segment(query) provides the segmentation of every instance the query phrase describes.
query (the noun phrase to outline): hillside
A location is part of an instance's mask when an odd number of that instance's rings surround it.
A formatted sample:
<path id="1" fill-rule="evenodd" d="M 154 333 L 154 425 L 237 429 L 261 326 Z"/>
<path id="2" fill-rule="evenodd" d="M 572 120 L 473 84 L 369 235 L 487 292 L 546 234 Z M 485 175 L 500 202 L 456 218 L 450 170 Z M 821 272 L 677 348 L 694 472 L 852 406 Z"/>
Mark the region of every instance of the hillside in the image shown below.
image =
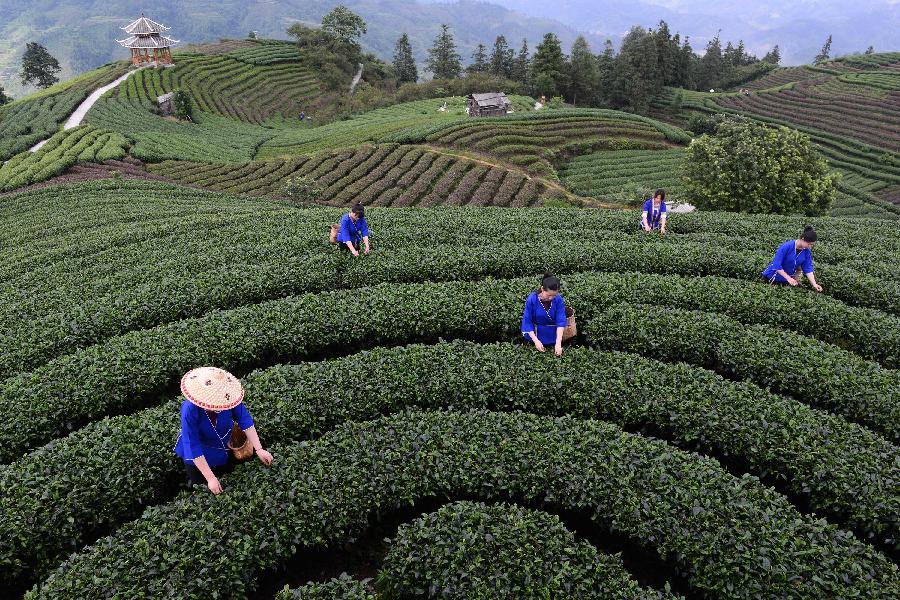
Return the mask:
<path id="1" fill-rule="evenodd" d="M 67 78 L 128 55 L 114 41 L 123 38 L 121 28 L 145 11 L 156 20 L 169 26 L 175 39 L 210 43 L 224 37 L 244 38 L 251 29 L 268 38 L 285 38 L 287 28 L 294 22 L 317 23 L 336 3 L 317 0 L 194 0 L 190 2 L 159 0 L 150 7 L 138 0 L 33 0 L 26 3 L 0 0 L 0 84 L 17 96 L 21 93 L 17 76 L 21 54 L 27 41 L 38 41 L 45 45 L 64 67 L 62 77 Z M 576 29 L 547 18 L 528 17 L 491 4 L 467 0 L 447 4 L 429 5 L 403 0 L 348 0 L 342 3 L 367 20 L 369 32 L 362 40 L 364 47 L 383 58 L 390 58 L 400 32 L 408 32 L 418 60 L 422 61 L 442 23 L 450 24 L 463 57 L 467 60 L 478 43 L 489 42 L 503 33 L 516 46 L 526 37 L 533 47 L 547 31 L 558 33 L 565 47 L 570 47 L 577 34 Z M 601 47 L 603 38 L 596 36 L 591 38 L 595 47 Z"/>

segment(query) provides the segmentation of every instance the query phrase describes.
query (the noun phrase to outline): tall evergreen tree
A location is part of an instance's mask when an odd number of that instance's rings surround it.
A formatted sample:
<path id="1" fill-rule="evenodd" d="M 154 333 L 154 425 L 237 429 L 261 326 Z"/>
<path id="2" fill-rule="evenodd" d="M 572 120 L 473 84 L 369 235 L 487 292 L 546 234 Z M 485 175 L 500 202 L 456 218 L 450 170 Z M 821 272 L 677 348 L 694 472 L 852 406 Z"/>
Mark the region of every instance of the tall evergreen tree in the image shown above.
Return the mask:
<path id="1" fill-rule="evenodd" d="M 617 61 L 613 103 L 638 113 L 644 113 L 648 110 L 650 99 L 660 91 L 655 39 L 652 35 L 640 27 L 633 27 L 623 40 Z"/>
<path id="2" fill-rule="evenodd" d="M 531 78 L 536 94 L 550 97 L 562 94 L 568 83 L 566 58 L 562 52 L 560 41 L 554 33 L 546 33 L 542 42 L 538 45 L 532 61 Z"/>
<path id="3" fill-rule="evenodd" d="M 605 42 L 603 52 L 597 57 L 598 77 L 597 101 L 602 105 L 612 105 L 614 94 L 616 59 L 612 42 L 608 38 Z"/>
<path id="4" fill-rule="evenodd" d="M 829 35 L 819 54 L 815 57 L 814 62 L 816 64 L 822 63 L 828 61 L 830 57 L 831 48 L 832 44 L 832 35 Z"/>
<path id="5" fill-rule="evenodd" d="M 512 79 L 519 82 L 527 86 L 529 83 L 529 76 L 531 65 L 531 59 L 527 39 L 523 39 L 521 47 L 518 54 L 514 60 L 512 74 Z"/>
<path id="6" fill-rule="evenodd" d="M 574 105 L 589 105 L 593 104 L 599 81 L 599 74 L 597 62 L 585 38 L 579 35 L 573 44 L 571 52 L 569 75 L 569 97 Z"/>
<path id="7" fill-rule="evenodd" d="M 725 62 L 722 52 L 719 34 L 708 43 L 704 56 L 700 59 L 699 68 L 699 84 L 702 89 L 715 89 L 722 80 L 725 72 Z"/>
<path id="8" fill-rule="evenodd" d="M 514 65 L 514 51 L 509 46 L 504 36 L 501 35 L 496 38 L 490 59 L 489 69 L 492 75 L 511 79 L 513 75 Z"/>
<path id="9" fill-rule="evenodd" d="M 448 25 L 442 23 L 440 32 L 435 39 L 432 47 L 428 51 L 428 58 L 426 62 L 426 69 L 438 79 L 454 79 L 459 77 L 462 71 L 461 58 L 457 51 L 454 39 Z"/>
<path id="10" fill-rule="evenodd" d="M 762 61 L 775 65 L 779 65 L 781 58 L 779 45 L 775 45 L 772 50 L 771 50 L 763 57 Z"/>
<path id="11" fill-rule="evenodd" d="M 399 83 L 415 83 L 418 79 L 418 73 L 410 41 L 408 35 L 404 32 L 395 45 L 393 63 Z"/>
<path id="12" fill-rule="evenodd" d="M 677 59 L 679 50 L 678 36 L 673 38 L 667 23 L 662 19 L 657 28 L 653 34 L 656 48 L 657 62 L 658 71 L 663 85 L 676 85 L 675 75 Z"/>
<path id="13" fill-rule="evenodd" d="M 686 36 L 683 43 L 680 48 L 677 57 L 676 64 L 675 85 L 681 87 L 688 89 L 695 89 L 696 83 L 696 74 L 698 67 L 698 60 L 690 44 L 690 37 Z"/>
<path id="14" fill-rule="evenodd" d="M 479 43 L 472 55 L 472 63 L 465 69 L 469 73 L 484 73 L 488 71 L 489 66 L 485 44 Z"/>
<path id="15" fill-rule="evenodd" d="M 28 85 L 34 83 L 41 88 L 48 88 L 59 81 L 57 75 L 61 70 L 59 63 L 47 50 L 44 46 L 36 42 L 29 42 L 26 46 L 26 50 L 22 59 L 22 70 L 20 74 L 22 85 Z"/>

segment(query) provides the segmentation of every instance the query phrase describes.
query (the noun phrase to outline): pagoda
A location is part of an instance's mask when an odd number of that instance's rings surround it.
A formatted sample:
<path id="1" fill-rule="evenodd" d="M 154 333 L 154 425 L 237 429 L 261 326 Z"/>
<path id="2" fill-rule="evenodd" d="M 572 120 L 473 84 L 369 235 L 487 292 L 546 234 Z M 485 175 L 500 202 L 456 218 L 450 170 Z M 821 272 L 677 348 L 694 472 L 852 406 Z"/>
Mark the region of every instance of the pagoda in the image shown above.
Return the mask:
<path id="1" fill-rule="evenodd" d="M 149 19 L 142 14 L 141 17 L 122 29 L 132 36 L 124 40 L 117 40 L 122 46 L 131 49 L 133 65 L 138 66 L 147 64 L 172 65 L 171 47 L 179 42 L 161 34 L 170 28 Z"/>

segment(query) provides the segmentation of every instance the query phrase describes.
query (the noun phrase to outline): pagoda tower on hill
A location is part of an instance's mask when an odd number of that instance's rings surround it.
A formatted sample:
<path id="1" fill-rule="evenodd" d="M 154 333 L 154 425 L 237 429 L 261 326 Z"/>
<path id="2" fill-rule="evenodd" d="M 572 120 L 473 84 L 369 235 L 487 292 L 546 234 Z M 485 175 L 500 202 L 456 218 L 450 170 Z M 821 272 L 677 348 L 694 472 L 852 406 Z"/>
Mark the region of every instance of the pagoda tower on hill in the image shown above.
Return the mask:
<path id="1" fill-rule="evenodd" d="M 171 47 L 179 42 L 161 34 L 171 28 L 146 18 L 142 13 L 141 17 L 122 29 L 132 36 L 124 40 L 117 40 L 122 46 L 131 49 L 133 65 L 138 66 L 149 64 L 166 65 L 172 65 Z"/>

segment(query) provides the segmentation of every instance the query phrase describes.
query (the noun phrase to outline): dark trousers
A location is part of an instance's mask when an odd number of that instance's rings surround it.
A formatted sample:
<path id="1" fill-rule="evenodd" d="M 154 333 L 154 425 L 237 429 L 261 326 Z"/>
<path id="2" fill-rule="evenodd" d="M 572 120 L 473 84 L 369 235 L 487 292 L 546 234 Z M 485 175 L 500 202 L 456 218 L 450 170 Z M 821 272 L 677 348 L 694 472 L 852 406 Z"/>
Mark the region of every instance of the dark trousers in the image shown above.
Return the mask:
<path id="1" fill-rule="evenodd" d="M 185 462 L 185 468 L 188 479 L 189 485 L 206 485 L 207 483 L 205 478 L 198 468 L 191 462 Z M 228 462 L 224 465 L 213 467 L 212 468 L 213 473 L 217 478 L 233 471 L 235 466 L 235 462 L 232 456 L 229 456 Z"/>
<path id="2" fill-rule="evenodd" d="M 351 251 L 350 250 L 345 242 L 338 242 L 338 247 L 341 251 L 349 253 Z M 356 241 L 358 242 L 353 242 L 353 246 L 358 252 L 360 248 L 360 242 Z"/>

